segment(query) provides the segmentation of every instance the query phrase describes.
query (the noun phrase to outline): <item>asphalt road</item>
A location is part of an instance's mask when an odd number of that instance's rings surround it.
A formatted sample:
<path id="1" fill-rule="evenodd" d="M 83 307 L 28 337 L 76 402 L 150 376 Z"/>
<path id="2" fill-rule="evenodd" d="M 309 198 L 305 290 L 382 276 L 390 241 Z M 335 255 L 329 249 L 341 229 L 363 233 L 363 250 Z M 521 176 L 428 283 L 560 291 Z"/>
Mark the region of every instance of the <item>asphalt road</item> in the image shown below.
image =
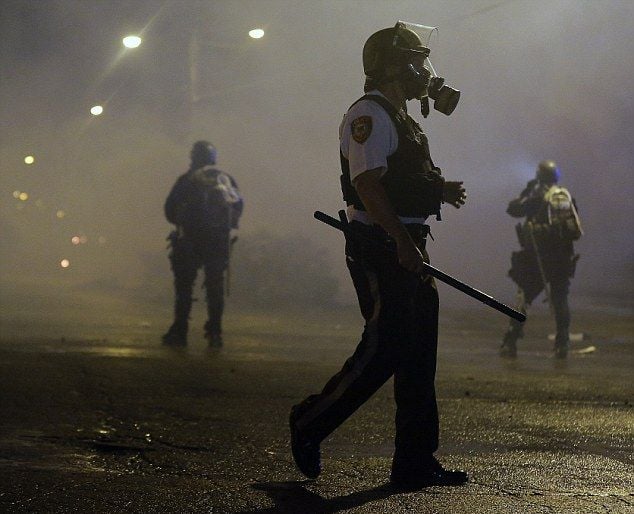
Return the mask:
<path id="1" fill-rule="evenodd" d="M 441 461 L 448 466 L 468 470 L 471 479 L 465 487 L 431 488 L 415 493 L 394 493 L 387 485 L 392 448 L 394 404 L 389 383 L 322 445 L 324 471 L 317 481 L 306 481 L 295 469 L 289 453 L 287 418 L 290 405 L 320 388 L 354 348 L 361 324 L 354 310 L 312 314 L 229 314 L 224 349 L 207 350 L 199 332 L 194 332 L 189 348 L 176 351 L 159 345 L 160 328 L 146 322 L 135 326 L 111 326 L 106 336 L 67 339 L 3 336 L 0 346 L 0 510 L 8 512 L 110 512 L 313 513 L 357 512 L 380 513 L 553 513 L 634 513 L 634 433 L 633 392 L 634 323 L 630 313 L 576 313 L 576 329 L 592 336 L 575 344 L 566 362 L 553 360 L 547 335 L 551 323 L 544 314 L 534 316 L 516 361 L 497 357 L 501 323 L 493 324 L 478 311 L 443 313 L 437 383 L 441 421 Z"/>

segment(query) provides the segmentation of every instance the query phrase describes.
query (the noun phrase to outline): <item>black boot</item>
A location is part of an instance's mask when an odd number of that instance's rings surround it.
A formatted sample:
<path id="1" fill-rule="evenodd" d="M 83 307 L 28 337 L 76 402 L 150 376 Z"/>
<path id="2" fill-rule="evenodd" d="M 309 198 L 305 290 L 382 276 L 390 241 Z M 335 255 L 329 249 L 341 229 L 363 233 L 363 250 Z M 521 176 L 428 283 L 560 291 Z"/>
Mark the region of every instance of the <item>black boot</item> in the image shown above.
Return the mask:
<path id="1" fill-rule="evenodd" d="M 163 344 L 173 346 L 187 346 L 187 342 L 188 322 L 183 322 L 175 321 L 171 326 L 167 332 L 162 336 L 162 340 Z"/>
<path id="2" fill-rule="evenodd" d="M 219 333 L 214 333 L 208 332 L 210 333 L 205 333 L 205 337 L 208 342 L 209 347 L 212 348 L 220 348 L 223 346 L 223 342 L 222 335 Z"/>
<path id="3" fill-rule="evenodd" d="M 223 346 L 222 332 L 220 323 L 216 322 L 215 324 L 209 321 L 204 326 L 205 335 L 205 339 L 208 341 L 209 347 L 215 348 L 219 348 Z"/>
<path id="4" fill-rule="evenodd" d="M 457 486 L 465 484 L 468 480 L 468 474 L 461 470 L 447 470 L 439 463 L 435 457 L 431 456 L 416 463 L 408 462 L 393 462 L 390 481 L 393 488 L 400 491 L 413 491 L 432 486 Z"/>
<path id="5" fill-rule="evenodd" d="M 555 354 L 555 358 L 560 359 L 565 359 L 567 356 L 569 345 L 569 340 L 567 332 L 565 335 L 560 337 L 558 333 L 555 342 L 554 352 Z"/>
<path id="6" fill-rule="evenodd" d="M 291 410 L 289 418 L 289 423 L 291 439 L 291 445 L 292 455 L 295 462 L 300 471 L 307 477 L 311 479 L 316 479 L 321 472 L 321 456 L 319 443 L 310 438 L 299 429 L 296 424 L 299 413 L 298 407 L 294 406 Z"/>

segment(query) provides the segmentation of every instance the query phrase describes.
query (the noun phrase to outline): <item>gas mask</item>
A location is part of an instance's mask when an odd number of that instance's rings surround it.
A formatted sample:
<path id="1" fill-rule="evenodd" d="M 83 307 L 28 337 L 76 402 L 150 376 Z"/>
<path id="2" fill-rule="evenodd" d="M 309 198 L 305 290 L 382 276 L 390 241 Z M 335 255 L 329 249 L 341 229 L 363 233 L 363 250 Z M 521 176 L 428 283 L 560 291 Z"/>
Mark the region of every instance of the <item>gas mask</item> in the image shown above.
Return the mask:
<path id="1" fill-rule="evenodd" d="M 400 46 L 399 49 L 414 57 L 418 56 L 419 63 L 408 62 L 404 67 L 403 82 L 409 99 L 419 99 L 421 103 L 421 113 L 425 118 L 430 114 L 429 99 L 433 100 L 434 109 L 446 115 L 450 115 L 455 109 L 460 97 L 460 91 L 445 84 L 445 79 L 438 76 L 429 58 L 429 47 L 433 35 L 437 33 L 437 28 L 399 21 L 396 25 L 394 41 L 402 41 L 406 30 L 410 40 L 412 31 L 417 36 L 423 46 L 416 48 Z M 424 54 L 424 62 L 420 66 L 420 61 Z"/>

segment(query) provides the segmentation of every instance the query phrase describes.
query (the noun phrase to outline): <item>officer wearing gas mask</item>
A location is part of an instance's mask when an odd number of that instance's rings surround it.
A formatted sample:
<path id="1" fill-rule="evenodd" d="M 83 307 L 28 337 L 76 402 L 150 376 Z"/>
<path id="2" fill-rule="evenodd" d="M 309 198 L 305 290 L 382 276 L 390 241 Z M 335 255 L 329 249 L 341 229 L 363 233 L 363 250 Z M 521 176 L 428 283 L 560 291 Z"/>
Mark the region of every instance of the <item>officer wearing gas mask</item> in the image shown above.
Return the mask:
<path id="1" fill-rule="evenodd" d="M 426 43 L 431 28 L 400 22 L 370 36 L 363 49 L 363 64 L 366 77 L 365 94 L 350 107 L 340 126 L 341 183 L 351 229 L 346 244 L 346 260 L 365 321 L 361 342 L 341 370 L 328 381 L 321 393 L 310 396 L 292 408 L 290 416 L 291 443 L 294 460 L 301 471 L 311 479 L 320 474 L 320 443 L 342 423 L 393 375 L 397 408 L 395 448 L 390 478 L 394 488 L 411 490 L 431 485 L 458 485 L 468 481 L 466 472 L 445 470 L 433 455 L 438 447 L 438 414 L 434 387 L 438 328 L 438 296 L 433 278 L 419 274 L 428 260 L 424 245 L 430 229 L 425 220 L 432 215 L 439 219 L 442 203 L 458 208 L 465 203 L 466 195 L 462 182 L 446 181 L 430 156 L 427 138 L 418 124 L 407 112 L 407 100 L 420 100 L 423 115 L 429 114 L 428 98 L 432 98 L 436 110 L 450 115 L 458 102 L 459 92 L 443 85 L 442 79 L 434 79 Z"/>
<path id="2" fill-rule="evenodd" d="M 544 291 L 556 322 L 554 353 L 555 358 L 566 358 L 569 346 L 570 312 L 568 302 L 570 280 L 573 276 L 579 256 L 574 253 L 573 242 L 581 237 L 583 233 L 575 201 L 567 189 L 559 185 L 560 171 L 554 160 L 543 160 L 538 165 L 535 178 L 529 182 L 519 196 L 509 203 L 506 213 L 517 218 L 525 218 L 523 223 L 517 225 L 516 230 L 521 250 L 512 253 L 509 275 L 517 285 L 518 310 L 526 314 L 528 306 Z M 512 320 L 504 336 L 500 352 L 501 356 L 514 358 L 517 354 L 517 341 L 524 336 L 522 326 L 518 321 Z"/>
<path id="3" fill-rule="evenodd" d="M 217 153 L 216 149 L 210 142 L 202 140 L 194 143 L 190 153 L 191 161 L 189 170 L 178 178 L 167 197 L 164 208 L 166 219 L 176 227 L 168 237 L 172 249 L 169 256 L 174 278 L 175 301 L 174 312 L 174 321 L 162 338 L 164 344 L 175 346 L 186 346 L 192 301 L 193 288 L 199 268 L 204 268 L 208 320 L 204 325 L 205 336 L 210 347 L 221 347 L 223 343 L 222 334 L 222 317 L 224 309 L 224 278 L 229 262 L 231 245 L 238 237 L 230 235 L 237 230 L 243 207 L 243 200 L 234 177 L 215 168 Z"/>

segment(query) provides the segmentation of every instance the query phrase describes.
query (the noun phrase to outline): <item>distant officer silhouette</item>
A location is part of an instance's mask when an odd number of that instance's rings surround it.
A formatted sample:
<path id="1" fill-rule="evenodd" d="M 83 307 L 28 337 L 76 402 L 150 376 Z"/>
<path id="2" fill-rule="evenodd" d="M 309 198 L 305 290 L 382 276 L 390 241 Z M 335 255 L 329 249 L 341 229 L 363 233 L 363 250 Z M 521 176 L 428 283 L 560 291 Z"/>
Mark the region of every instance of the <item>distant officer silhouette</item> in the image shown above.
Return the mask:
<path id="1" fill-rule="evenodd" d="M 517 225 L 517 232 L 522 250 L 512 254 L 512 266 L 508 273 L 518 286 L 518 310 L 525 313 L 528 307 L 542 291 L 546 291 L 547 298 L 554 312 L 556 322 L 555 357 L 565 358 L 568 352 L 569 342 L 570 313 L 568 302 L 570 279 L 574 274 L 577 260 L 579 256 L 574 254 L 573 242 L 582 235 L 582 231 L 575 201 L 566 188 L 559 185 L 560 172 L 555 162 L 551 160 L 543 160 L 538 166 L 535 179 L 531 180 L 518 197 L 509 203 L 507 213 L 514 217 L 525 218 L 524 223 Z M 504 337 L 500 352 L 502 356 L 515 357 L 517 353 L 516 341 L 523 336 L 522 324 L 512 319 Z"/>
<path id="2" fill-rule="evenodd" d="M 171 243 L 170 261 L 174 277 L 175 297 L 174 322 L 163 337 L 163 343 L 170 345 L 186 345 L 192 301 L 193 286 L 199 269 L 204 268 L 208 320 L 204 325 L 205 337 L 211 347 L 222 347 L 222 316 L 224 308 L 224 274 L 228 265 L 231 241 L 231 231 L 237 229 L 243 206 L 243 200 L 235 180 L 229 175 L 215 168 L 217 152 L 214 146 L 207 141 L 197 141 L 191 148 L 191 163 L 188 171 L 179 177 L 168 196 L 164 208 L 167 220 L 176 226 L 169 236 Z"/>

